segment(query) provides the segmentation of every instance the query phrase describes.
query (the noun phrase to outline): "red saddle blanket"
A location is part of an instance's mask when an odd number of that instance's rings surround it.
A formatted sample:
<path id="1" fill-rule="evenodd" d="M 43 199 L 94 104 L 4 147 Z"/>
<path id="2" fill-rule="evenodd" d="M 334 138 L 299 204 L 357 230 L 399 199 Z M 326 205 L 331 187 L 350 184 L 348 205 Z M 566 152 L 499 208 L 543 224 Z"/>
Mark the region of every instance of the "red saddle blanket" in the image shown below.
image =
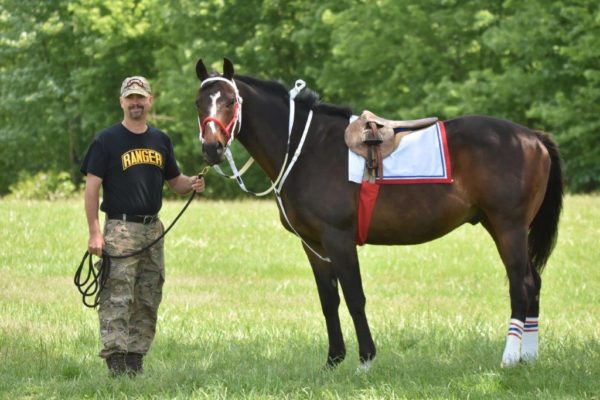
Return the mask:
<path id="1" fill-rule="evenodd" d="M 364 158 L 354 155 L 350 159 L 357 157 L 363 160 L 359 170 L 352 165 L 353 160 L 349 160 L 349 180 L 361 183 L 358 206 L 358 220 L 356 242 L 359 246 L 366 243 L 372 215 L 379 192 L 380 184 L 419 184 L 448 183 L 452 182 L 450 158 L 446 139 L 445 128 L 443 122 L 439 122 L 421 131 L 416 131 L 404 137 L 398 149 L 389 157 L 384 160 L 384 169 L 385 173 L 383 179 L 377 179 L 374 184 L 362 180 L 362 171 L 364 167 Z M 386 161 L 390 159 L 390 167 L 386 170 Z"/>

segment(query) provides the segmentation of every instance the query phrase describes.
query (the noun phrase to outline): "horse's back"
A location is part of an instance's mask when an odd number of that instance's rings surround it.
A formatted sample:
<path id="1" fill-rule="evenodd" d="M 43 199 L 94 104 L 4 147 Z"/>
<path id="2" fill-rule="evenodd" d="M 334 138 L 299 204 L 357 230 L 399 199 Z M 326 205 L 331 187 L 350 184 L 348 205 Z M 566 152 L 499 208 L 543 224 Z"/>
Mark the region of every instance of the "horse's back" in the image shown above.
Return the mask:
<path id="1" fill-rule="evenodd" d="M 504 149 L 511 151 L 511 147 L 517 145 L 517 142 L 525 138 L 537 139 L 535 132 L 528 128 L 508 120 L 487 116 L 474 115 L 472 116 L 464 116 L 444 121 L 445 128 L 449 145 L 456 147 L 462 145 L 466 145 L 471 148 L 480 147 L 484 150 L 491 151 L 495 151 Z"/>
<path id="2" fill-rule="evenodd" d="M 485 116 L 467 116 L 450 120 L 445 123 L 454 179 L 460 183 L 471 194 L 471 198 L 482 207 L 498 207 L 498 202 L 510 207 L 517 207 L 531 199 L 535 209 L 542 200 L 549 173 L 550 159 L 548 152 L 538 133 L 524 126 L 506 120 Z"/>

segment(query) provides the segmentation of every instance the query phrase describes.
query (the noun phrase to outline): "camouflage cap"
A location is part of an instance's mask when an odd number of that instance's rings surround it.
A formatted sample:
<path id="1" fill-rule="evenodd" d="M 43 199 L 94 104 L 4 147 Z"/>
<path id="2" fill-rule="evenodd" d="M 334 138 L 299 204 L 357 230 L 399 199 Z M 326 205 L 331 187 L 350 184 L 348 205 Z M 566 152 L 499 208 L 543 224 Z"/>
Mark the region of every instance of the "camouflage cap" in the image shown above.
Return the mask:
<path id="1" fill-rule="evenodd" d="M 149 83 L 147 79 L 141 76 L 134 76 L 132 77 L 128 77 L 122 82 L 121 89 L 121 97 L 126 97 L 133 94 L 137 94 L 141 95 L 145 97 L 150 97 L 152 92 Z"/>

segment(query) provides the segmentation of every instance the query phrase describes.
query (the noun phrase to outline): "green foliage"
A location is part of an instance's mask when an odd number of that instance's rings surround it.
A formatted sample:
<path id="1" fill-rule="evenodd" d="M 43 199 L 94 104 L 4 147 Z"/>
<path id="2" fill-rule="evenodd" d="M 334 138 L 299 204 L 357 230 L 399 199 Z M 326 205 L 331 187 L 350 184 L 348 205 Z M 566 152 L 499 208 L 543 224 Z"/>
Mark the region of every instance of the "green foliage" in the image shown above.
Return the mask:
<path id="1" fill-rule="evenodd" d="M 118 101 L 118 88 L 123 78 L 134 73 L 153 75 L 153 62 L 140 62 L 141 55 L 151 52 L 157 42 L 144 19 L 152 1 L 138 1 L 133 8 L 126 2 L 111 0 L 94 0 L 41 2 L 6 0 L 0 6 L 0 13 L 5 23 L 1 25 L 0 60 L 0 84 L 3 101 L 0 105 L 0 167 L 4 170 L 35 172 L 49 169 L 69 171 L 74 182 L 80 182 L 78 163 L 95 133 L 120 118 L 121 113 Z M 16 180 L 16 175 L 3 175 L 0 184 L 0 193 L 6 192 L 7 187 Z"/>
<path id="2" fill-rule="evenodd" d="M 600 189 L 600 147 L 598 141 L 600 90 L 600 70 L 596 59 L 600 51 L 600 3 L 589 0 L 573 2 L 466 0 L 422 0 L 341 1 L 221 0 L 194 1 L 190 0 L 64 0 L 37 2 L 30 0 L 3 0 L 0 4 L 0 164 L 1 169 L 18 173 L 0 175 L 0 195 L 6 193 L 20 171 L 69 171 L 74 183 L 82 182 L 77 166 L 94 134 L 122 117 L 117 99 L 119 84 L 126 75 L 141 74 L 150 78 L 157 96 L 151 122 L 171 135 L 183 172 L 190 174 L 202 168 L 194 102 L 198 85 L 194 69 L 199 57 L 214 69 L 220 70 L 223 56 L 233 60 L 239 73 L 281 81 L 288 87 L 299 77 L 319 92 L 324 101 L 352 106 L 357 114 L 365 108 L 390 118 L 416 118 L 433 115 L 446 119 L 465 114 L 490 114 L 553 133 L 563 151 L 569 190 L 586 192 Z M 227 180 L 211 179 L 211 196 L 245 196 Z M 248 180 L 262 188 L 267 179 L 257 167 L 248 173 Z M 241 164 L 246 156 L 238 151 L 236 156 Z"/>
<path id="3" fill-rule="evenodd" d="M 76 187 L 71 180 L 69 173 L 65 172 L 60 172 L 49 171 L 45 172 L 39 172 L 34 175 L 24 172 L 19 174 L 18 181 L 9 187 L 10 193 L 10 198 L 15 198 L 21 200 L 56 200 L 65 199 L 71 197 L 78 192 Z"/>
<path id="4" fill-rule="evenodd" d="M 573 191 L 591 191 L 600 189 L 600 148 L 598 144 L 600 77 L 597 56 L 600 52 L 600 41 L 594 39 L 600 35 L 600 8 L 597 3 L 589 1 L 570 3 L 535 0 L 527 2 L 466 1 L 462 2 L 429 0 L 414 4 L 391 1 L 357 5 L 333 16 L 334 34 L 333 57 L 328 60 L 318 81 L 319 85 L 338 100 L 352 98 L 360 108 L 369 108 L 399 118 L 415 118 L 427 115 L 436 115 L 444 119 L 464 114 L 488 114 L 510 119 L 521 124 L 553 133 L 560 145 L 565 162 L 569 189 Z"/>

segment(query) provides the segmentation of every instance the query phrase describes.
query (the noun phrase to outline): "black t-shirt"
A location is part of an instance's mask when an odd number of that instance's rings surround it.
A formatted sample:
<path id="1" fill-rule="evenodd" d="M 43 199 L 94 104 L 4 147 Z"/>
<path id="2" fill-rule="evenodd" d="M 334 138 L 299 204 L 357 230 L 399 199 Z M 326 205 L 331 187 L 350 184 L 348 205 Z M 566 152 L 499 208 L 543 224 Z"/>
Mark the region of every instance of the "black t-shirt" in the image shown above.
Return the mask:
<path id="1" fill-rule="evenodd" d="M 167 134 L 151 126 L 144 134 L 136 134 L 126 129 L 123 124 L 119 123 L 98 133 L 89 148 L 82 163 L 80 171 L 84 174 L 90 173 L 103 179 L 103 199 L 100 209 L 108 214 L 117 213 L 144 215 L 150 215 L 158 213 L 162 205 L 162 188 L 165 180 L 169 180 L 181 174 L 177 165 L 171 141 Z"/>

